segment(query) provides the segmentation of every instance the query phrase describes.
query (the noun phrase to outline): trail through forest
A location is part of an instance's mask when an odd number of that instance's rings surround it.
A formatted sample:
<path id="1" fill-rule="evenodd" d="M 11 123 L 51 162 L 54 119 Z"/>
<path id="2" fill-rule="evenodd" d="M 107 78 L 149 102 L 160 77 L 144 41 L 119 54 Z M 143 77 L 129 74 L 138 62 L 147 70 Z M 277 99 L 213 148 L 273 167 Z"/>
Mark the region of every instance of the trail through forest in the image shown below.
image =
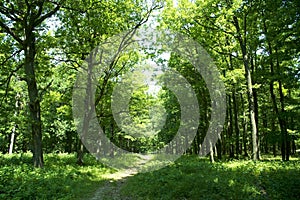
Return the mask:
<path id="1" fill-rule="evenodd" d="M 115 173 L 103 175 L 103 178 L 107 179 L 107 182 L 98 189 L 95 194 L 90 200 L 103 200 L 107 199 L 114 200 L 121 200 L 119 199 L 125 200 L 132 199 L 129 197 L 122 197 L 120 193 L 120 190 L 122 186 L 126 181 L 127 178 L 134 175 L 138 173 L 146 163 L 152 159 L 152 157 L 147 155 L 140 155 L 141 160 L 140 160 L 134 168 L 132 168 L 121 170 Z"/>

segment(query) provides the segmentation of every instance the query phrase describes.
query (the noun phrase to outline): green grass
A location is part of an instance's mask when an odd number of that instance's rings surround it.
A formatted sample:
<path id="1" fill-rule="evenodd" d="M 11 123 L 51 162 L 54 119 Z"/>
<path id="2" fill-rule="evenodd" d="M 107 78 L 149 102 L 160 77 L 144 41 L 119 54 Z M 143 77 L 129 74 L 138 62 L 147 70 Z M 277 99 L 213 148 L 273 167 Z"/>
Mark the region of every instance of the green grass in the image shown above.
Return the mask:
<path id="1" fill-rule="evenodd" d="M 121 180 L 119 185 L 117 181 L 113 183 L 115 187 L 122 185 L 121 191 L 121 195 L 130 199 L 167 199 L 236 199 L 300 199 L 300 162 L 298 158 L 288 162 L 284 162 L 274 159 L 269 159 L 265 156 L 264 161 L 255 162 L 248 160 L 239 161 L 235 160 L 211 164 L 207 159 L 202 159 L 195 156 L 183 156 L 174 163 L 157 171 L 142 173 Z M 51 154 L 45 155 L 45 167 L 42 169 L 35 169 L 32 167 L 31 154 L 16 154 L 12 155 L 0 155 L 0 199 L 63 199 L 67 200 L 78 199 L 88 199 L 94 196 L 96 190 L 102 187 L 108 181 L 103 179 L 104 174 L 112 173 L 116 171 L 103 165 L 90 156 L 85 156 L 85 166 L 77 166 L 76 163 L 75 155 L 61 154 Z"/>
<path id="2" fill-rule="evenodd" d="M 287 162 L 272 160 L 268 160 L 255 162 L 251 161 L 229 161 L 221 163 L 216 163 L 212 164 L 207 160 L 192 156 L 184 156 L 171 165 L 160 170 L 146 173 L 139 174 L 129 178 L 121 190 L 122 194 L 133 199 L 198 199 L 273 199 L 300 199 L 300 160 L 294 160 Z"/>
<path id="3" fill-rule="evenodd" d="M 94 192 L 100 187 L 103 182 L 103 178 L 100 176 L 106 173 L 112 173 L 113 171 L 99 163 L 95 159 L 90 156 L 85 156 L 85 166 L 80 166 L 76 165 L 76 159 L 74 154 L 70 155 L 66 154 L 51 154 L 45 155 L 45 165 L 43 169 L 34 169 L 32 166 L 31 154 L 16 154 L 12 155 L 0 155 L 0 199 L 78 199 L 84 199 L 93 196 Z"/>

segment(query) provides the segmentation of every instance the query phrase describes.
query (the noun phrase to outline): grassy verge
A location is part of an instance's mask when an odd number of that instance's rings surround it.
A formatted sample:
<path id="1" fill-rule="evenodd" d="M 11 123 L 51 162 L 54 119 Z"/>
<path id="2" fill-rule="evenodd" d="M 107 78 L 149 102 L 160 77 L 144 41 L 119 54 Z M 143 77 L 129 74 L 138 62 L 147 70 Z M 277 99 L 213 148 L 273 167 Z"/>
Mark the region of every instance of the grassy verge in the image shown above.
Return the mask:
<path id="1" fill-rule="evenodd" d="M 193 156 L 184 156 L 171 165 L 160 170 L 152 172 L 144 173 L 128 178 L 121 191 L 124 196 L 128 196 L 134 199 L 188 199 L 267 199 L 300 199 L 300 160 L 293 160 L 288 162 L 284 162 L 276 160 L 266 160 L 257 162 L 249 161 L 234 161 L 211 164 L 208 160 L 204 160 Z"/>
<path id="2" fill-rule="evenodd" d="M 75 155 L 61 154 L 51 154 L 45 155 L 45 167 L 42 169 L 35 169 L 32 167 L 31 154 L 15 154 L 13 155 L 0 155 L 0 199 L 85 199 L 92 196 L 95 191 L 100 187 L 103 182 L 101 175 L 112 172 L 112 170 L 99 163 L 93 158 L 90 156 L 85 156 L 85 166 L 80 166 L 76 165 Z"/>

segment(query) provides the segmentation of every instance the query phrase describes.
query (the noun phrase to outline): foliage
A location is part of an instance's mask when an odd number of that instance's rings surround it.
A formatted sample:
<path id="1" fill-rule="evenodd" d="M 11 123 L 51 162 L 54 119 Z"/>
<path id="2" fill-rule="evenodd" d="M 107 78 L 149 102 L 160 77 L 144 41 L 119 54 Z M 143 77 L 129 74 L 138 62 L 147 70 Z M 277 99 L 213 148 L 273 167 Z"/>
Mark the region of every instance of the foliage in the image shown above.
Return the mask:
<path id="1" fill-rule="evenodd" d="M 113 170 L 104 166 L 100 163 L 90 156 L 85 157 L 85 166 L 80 166 L 76 165 L 75 154 L 46 154 L 45 158 L 46 164 L 43 169 L 34 169 L 31 164 L 32 163 L 32 159 L 28 153 L 21 153 L 23 154 L 4 155 L 0 155 L 0 199 L 76 199 L 89 197 L 103 182 L 102 174 L 114 172 Z"/>

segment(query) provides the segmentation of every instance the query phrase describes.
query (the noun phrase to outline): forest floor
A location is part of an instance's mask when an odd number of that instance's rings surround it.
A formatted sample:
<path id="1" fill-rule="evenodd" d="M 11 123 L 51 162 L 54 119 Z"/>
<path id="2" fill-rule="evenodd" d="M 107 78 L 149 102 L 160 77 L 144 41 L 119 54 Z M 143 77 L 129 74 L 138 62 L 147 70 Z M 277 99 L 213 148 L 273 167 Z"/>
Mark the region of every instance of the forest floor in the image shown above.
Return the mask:
<path id="1" fill-rule="evenodd" d="M 295 200 L 300 200 L 300 159 L 296 157 L 287 162 L 282 162 L 279 157 L 275 158 L 268 156 L 264 157 L 263 160 L 255 162 L 250 160 L 225 160 L 218 162 L 210 163 L 208 159 L 195 156 L 183 156 L 174 162 L 157 170 L 140 171 L 141 166 L 145 166 L 149 163 L 147 155 L 138 161 L 140 167 L 123 170 L 116 170 L 100 163 L 92 156 L 86 155 L 84 166 L 80 166 L 76 165 L 76 158 L 74 154 L 45 154 L 45 167 L 41 169 L 34 169 L 32 166 L 32 154 L 20 154 L 6 155 L 0 154 L 0 199 L 50 199 L 71 200 L 80 199 L 89 200 L 124 199 L 145 200 L 160 199 L 164 200 L 175 199 L 262 199 L 278 200 L 280 199 Z"/>

